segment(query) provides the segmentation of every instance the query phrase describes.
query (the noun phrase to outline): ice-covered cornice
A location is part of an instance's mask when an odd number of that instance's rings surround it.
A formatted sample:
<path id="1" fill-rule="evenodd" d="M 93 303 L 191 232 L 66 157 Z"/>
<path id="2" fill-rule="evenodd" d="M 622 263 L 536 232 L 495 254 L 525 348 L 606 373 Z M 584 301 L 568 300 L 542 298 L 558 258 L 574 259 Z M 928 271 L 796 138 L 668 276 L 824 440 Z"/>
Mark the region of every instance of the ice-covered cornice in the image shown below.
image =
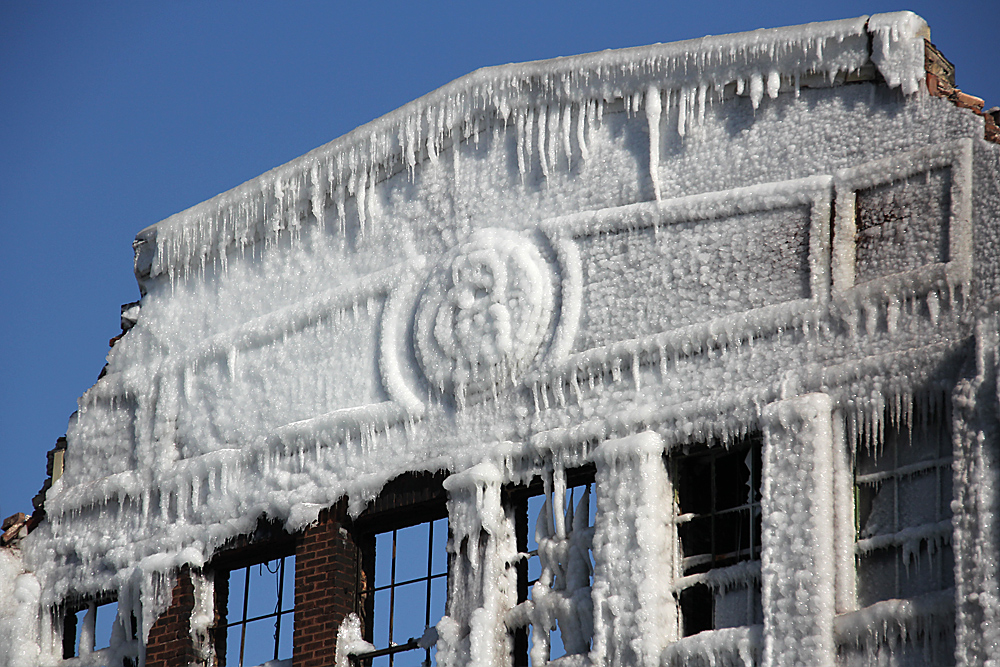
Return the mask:
<path id="1" fill-rule="evenodd" d="M 290 162 L 140 232 L 136 244 L 136 275 L 183 277 L 208 264 L 225 260 L 226 251 L 272 239 L 311 220 L 324 225 L 329 206 L 343 222 L 346 202 L 356 196 L 360 226 L 365 229 L 365 192 L 386 176 L 436 155 L 452 142 L 465 140 L 497 120 L 529 137 L 533 126 L 556 117 L 568 139 L 571 133 L 583 140 L 589 123 L 600 116 L 606 104 L 616 102 L 658 120 L 663 106 L 675 106 L 679 109 L 677 131 L 683 134 L 692 117 L 704 112 L 705 102 L 733 95 L 749 96 L 755 108 L 764 97 L 805 86 L 830 86 L 876 67 L 888 85 L 909 94 L 916 92 L 924 75 L 924 39 L 929 33 L 924 19 L 908 11 L 726 35 L 479 69 Z"/>

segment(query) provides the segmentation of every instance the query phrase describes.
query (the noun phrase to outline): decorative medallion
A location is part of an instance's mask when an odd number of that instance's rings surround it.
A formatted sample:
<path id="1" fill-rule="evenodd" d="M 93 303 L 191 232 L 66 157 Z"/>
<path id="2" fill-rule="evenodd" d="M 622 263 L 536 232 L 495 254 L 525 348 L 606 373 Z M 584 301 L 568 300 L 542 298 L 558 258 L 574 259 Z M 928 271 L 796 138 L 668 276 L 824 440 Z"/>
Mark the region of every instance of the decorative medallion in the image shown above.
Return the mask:
<path id="1" fill-rule="evenodd" d="M 553 317 L 553 281 L 550 270 L 535 244 L 521 234 L 507 230 L 485 229 L 474 234 L 470 241 L 455 249 L 429 275 L 418 301 L 414 321 L 414 346 L 418 362 L 427 379 L 443 391 L 452 391 L 462 402 L 467 393 L 506 385 L 532 364 L 539 353 Z"/>

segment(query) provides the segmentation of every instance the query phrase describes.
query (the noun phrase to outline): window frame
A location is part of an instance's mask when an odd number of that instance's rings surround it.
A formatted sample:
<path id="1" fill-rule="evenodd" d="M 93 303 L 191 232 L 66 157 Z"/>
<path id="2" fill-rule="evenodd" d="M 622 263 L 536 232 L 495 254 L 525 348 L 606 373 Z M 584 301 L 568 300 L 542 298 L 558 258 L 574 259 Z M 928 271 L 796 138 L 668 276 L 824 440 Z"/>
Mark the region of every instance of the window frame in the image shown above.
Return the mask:
<path id="1" fill-rule="evenodd" d="M 916 597 L 945 590 L 953 586 L 953 570 L 949 573 L 945 571 L 946 556 L 941 552 L 950 551 L 954 531 L 950 503 L 954 496 L 952 465 L 954 460 L 950 401 L 944 396 L 920 406 L 909 406 L 897 415 L 884 414 L 876 430 L 882 434 L 880 442 L 870 443 L 874 430 L 866 430 L 857 437 L 852 459 L 852 489 L 854 496 L 854 549 L 857 607 L 864 608 L 886 600 L 911 598 L 915 595 L 903 595 L 904 578 L 909 579 L 910 575 L 901 573 L 913 566 L 906 551 L 904 535 L 907 531 L 920 532 L 918 551 L 935 548 L 938 552 L 933 561 L 938 570 L 934 575 L 940 583 L 939 587 L 916 593 Z M 934 520 L 916 525 L 904 525 L 901 516 L 901 488 L 906 481 L 928 473 L 935 475 Z M 886 597 L 864 590 L 864 564 L 866 560 L 876 558 L 878 554 L 893 555 L 893 570 L 892 595 Z M 879 492 L 890 481 L 892 485 L 892 529 L 869 535 L 862 534 L 873 513 Z M 900 447 L 913 447 L 920 431 L 925 434 L 924 446 L 937 444 L 936 456 L 900 464 Z M 885 467 L 881 459 L 891 437 L 893 461 Z M 867 472 L 862 471 L 862 456 L 869 457 L 875 469 Z M 951 490 L 951 497 L 945 498 L 945 490 Z M 919 566 L 920 556 L 918 552 L 915 559 Z"/>
<path id="2" fill-rule="evenodd" d="M 528 510 L 529 498 L 545 495 L 545 480 L 543 476 L 546 472 L 533 475 L 529 484 L 506 484 L 502 490 L 502 502 L 513 517 L 516 546 L 518 554 L 527 554 L 528 558 L 520 558 L 515 565 L 517 577 L 517 605 L 527 601 L 531 587 L 535 582 L 529 580 L 529 559 L 538 552 L 528 552 L 529 531 L 532 525 L 532 519 Z M 592 486 L 591 492 L 596 498 L 596 464 L 589 463 L 579 467 L 564 469 L 566 490 L 582 486 Z M 530 624 L 513 629 L 512 667 L 526 667 L 530 664 L 529 657 L 531 647 L 528 634 Z M 592 526 L 596 519 L 594 515 L 591 519 Z"/>
<path id="3" fill-rule="evenodd" d="M 61 650 L 63 660 L 86 658 L 92 657 L 106 650 L 108 646 L 96 647 L 98 639 L 96 633 L 90 638 L 93 643 L 85 650 L 80 643 L 82 639 L 81 628 L 82 623 L 77 621 L 77 615 L 82 611 L 89 613 L 93 612 L 95 616 L 95 624 L 101 608 L 111 605 L 117 605 L 118 599 L 114 592 L 106 592 L 95 596 L 91 596 L 71 598 L 61 606 L 62 625 Z M 131 636 L 129 641 L 137 642 L 135 648 L 137 653 L 138 622 L 134 615 L 131 618 Z M 124 656 L 123 665 L 134 664 L 129 661 L 136 657 Z M 111 624 L 111 634 L 114 634 L 114 625 L 117 620 L 117 613 Z"/>
<path id="4" fill-rule="evenodd" d="M 428 568 L 433 569 L 434 523 L 442 519 L 446 521 L 446 543 L 451 540 L 450 523 L 447 510 L 447 495 L 443 487 L 447 472 L 432 473 L 406 473 L 387 483 L 377 498 L 353 521 L 352 530 L 362 553 L 356 586 L 355 611 L 361 619 L 363 638 L 370 643 L 374 639 L 376 611 L 375 597 L 378 591 L 390 590 L 389 631 L 390 645 L 349 656 L 352 665 L 369 667 L 376 658 L 388 656 L 390 667 L 396 654 L 418 649 L 420 637 L 412 637 L 402 644 L 392 645 L 392 636 L 395 606 L 394 589 L 426 581 L 424 608 L 425 632 L 430 626 L 431 587 L 434 580 L 445 579 L 446 586 L 452 570 L 452 555 L 445 551 L 445 571 L 396 582 L 395 577 L 396 554 L 394 552 L 389 586 L 375 586 L 377 536 L 393 533 L 394 539 L 399 530 L 428 523 Z M 427 664 L 430 664 L 430 647 L 424 647 Z"/>
<path id="5" fill-rule="evenodd" d="M 209 567 L 214 577 L 214 595 L 215 621 L 213 625 L 211 641 L 218 667 L 238 667 L 242 659 L 242 654 L 237 665 L 227 665 L 228 639 L 229 628 L 242 624 L 245 633 L 246 624 L 276 616 L 290 616 L 294 627 L 295 609 L 295 583 L 294 568 L 290 573 L 282 567 L 279 577 L 286 577 L 291 586 L 291 606 L 277 614 L 270 614 L 250 619 L 245 618 L 245 610 L 248 599 L 244 591 L 244 611 L 242 620 L 232 623 L 228 623 L 231 573 L 258 565 L 263 565 L 280 559 L 283 567 L 285 559 L 295 556 L 298 536 L 284 531 L 280 524 L 264 517 L 260 519 L 254 532 L 231 540 L 212 560 Z M 276 631 L 275 649 L 280 650 L 280 635 Z M 278 591 L 284 591 L 286 583 L 282 583 Z M 291 647 L 294 656 L 294 638 Z M 245 575 L 245 582 L 249 583 L 249 577 Z"/>
<path id="6" fill-rule="evenodd" d="M 671 516 L 676 542 L 677 566 L 673 586 L 680 638 L 731 627 L 746 627 L 762 623 L 763 616 L 760 565 L 762 553 L 762 521 L 763 433 L 753 432 L 727 444 L 715 442 L 681 445 L 667 452 L 664 457 L 672 488 L 673 500 Z M 744 588 L 749 596 L 746 622 L 733 626 L 718 626 L 717 595 L 711 583 L 723 572 L 735 572 L 734 568 L 747 568 L 748 585 Z M 716 463 L 719 459 L 734 456 L 754 456 L 748 469 L 752 499 L 729 507 L 717 508 L 719 475 Z M 688 493 L 681 481 L 683 464 L 693 464 L 708 458 L 710 487 L 706 496 L 710 505 L 708 511 L 683 511 L 681 496 Z M 717 516 L 744 513 L 749 513 L 748 547 L 742 548 L 738 542 L 736 551 L 717 553 L 719 527 Z M 709 552 L 685 555 L 683 526 L 707 519 L 710 527 Z M 689 618 L 698 605 L 702 605 L 697 631 L 689 631 Z M 685 601 L 685 593 L 696 591 L 697 587 L 705 587 L 704 599 L 688 597 Z M 708 622 L 704 622 L 706 603 Z"/>

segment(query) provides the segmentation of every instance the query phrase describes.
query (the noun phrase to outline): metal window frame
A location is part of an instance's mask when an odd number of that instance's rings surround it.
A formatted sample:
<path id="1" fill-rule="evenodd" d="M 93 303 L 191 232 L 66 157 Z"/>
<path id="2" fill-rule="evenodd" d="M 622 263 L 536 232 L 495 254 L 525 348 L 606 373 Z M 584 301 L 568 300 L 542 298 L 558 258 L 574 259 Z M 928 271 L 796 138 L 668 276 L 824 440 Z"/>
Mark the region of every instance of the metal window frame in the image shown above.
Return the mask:
<path id="1" fill-rule="evenodd" d="M 930 415 L 923 415 L 914 409 L 908 418 L 910 423 L 904 424 L 902 419 L 891 420 L 886 416 L 881 429 L 893 428 L 896 432 L 892 448 L 893 461 L 884 469 L 876 458 L 874 472 L 859 473 L 860 462 L 859 451 L 854 452 L 853 468 L 855 535 L 855 568 L 860 576 L 864 559 L 878 552 L 893 554 L 893 598 L 902 598 L 902 574 L 906 567 L 903 561 L 903 530 L 944 525 L 950 530 L 951 512 L 942 512 L 945 480 L 952 475 L 953 455 L 941 456 L 941 447 L 951 443 L 951 418 L 949 401 L 943 398 L 940 405 L 932 406 Z M 900 485 L 903 480 L 933 471 L 935 478 L 935 512 L 934 521 L 916 526 L 900 526 Z M 880 487 L 892 481 L 892 530 L 875 536 L 862 537 L 861 499 L 864 494 L 872 494 L 872 500 Z M 900 465 L 900 446 L 913 446 L 913 433 L 921 427 L 929 432 L 932 428 L 940 429 L 935 458 Z M 862 547 L 873 538 L 885 543 L 867 550 Z M 862 442 L 863 447 L 877 447 L 881 445 Z M 938 567 L 943 567 L 942 559 L 938 559 Z M 944 570 L 937 573 L 944 580 Z M 883 437 L 882 448 L 887 440 Z"/>
<path id="2" fill-rule="evenodd" d="M 395 596 L 396 590 L 404 586 L 425 582 L 424 601 L 425 628 L 430 628 L 431 614 L 432 586 L 434 581 L 448 576 L 449 562 L 446 554 L 444 558 L 445 567 L 443 572 L 434 572 L 434 524 L 443 519 L 447 522 L 447 513 L 442 516 L 435 515 L 425 520 L 403 524 L 384 529 L 371 531 L 370 538 L 372 545 L 372 574 L 375 566 L 374 545 L 378 536 L 391 534 L 392 545 L 391 550 L 390 581 L 386 585 L 374 586 L 374 576 L 371 577 L 371 587 L 366 586 L 364 581 L 359 582 L 357 599 L 360 609 L 371 609 L 371 623 L 374 624 L 375 597 L 378 592 L 388 590 L 390 594 L 388 614 L 388 636 L 389 646 L 362 653 L 350 655 L 352 665 L 372 665 L 375 658 L 389 656 L 389 667 L 393 667 L 395 654 L 422 648 L 419 645 L 419 638 L 412 637 L 402 644 L 394 644 L 394 628 Z M 397 543 L 399 530 L 425 525 L 428 525 L 427 544 L 427 575 L 396 582 Z M 431 665 L 430 647 L 425 647 L 425 665 Z M 368 630 L 373 633 L 374 628 Z"/>
<path id="3" fill-rule="evenodd" d="M 282 617 L 291 616 L 294 622 L 295 601 L 294 596 L 294 569 L 286 570 L 286 561 L 290 558 L 295 558 L 295 553 L 278 552 L 265 554 L 263 558 L 228 568 L 223 570 L 228 580 L 233 572 L 244 571 L 243 601 L 238 620 L 230 621 L 233 616 L 230 603 L 232 590 L 227 584 L 226 619 L 218 625 L 219 630 L 228 637 L 229 628 L 240 627 L 240 649 L 237 667 L 244 667 L 247 626 L 251 623 L 275 617 L 275 626 L 273 659 L 277 661 L 281 646 L 281 625 Z M 276 574 L 277 589 L 276 611 L 248 618 L 247 616 L 250 592 L 250 569 L 256 566 L 266 568 L 270 572 L 268 564 L 278 561 L 278 571 L 271 574 Z M 290 577 L 293 591 L 291 605 L 285 609 L 283 595 L 286 583 L 286 575 Z M 227 648 L 218 657 L 220 665 L 225 665 Z M 291 647 L 294 652 L 294 642 Z"/>
<path id="4" fill-rule="evenodd" d="M 672 521 L 679 546 L 681 539 L 679 527 L 694 520 L 709 518 L 710 532 L 710 553 L 684 556 L 682 546 L 678 547 L 680 574 L 674 581 L 674 592 L 678 613 L 683 615 L 681 595 L 699 585 L 705 585 L 703 574 L 717 573 L 745 562 L 759 562 L 761 558 L 761 547 L 760 540 L 755 541 L 762 520 L 761 509 L 761 489 L 763 446 L 763 434 L 753 433 L 725 446 L 715 443 L 685 447 L 682 451 L 674 450 L 665 455 L 665 461 L 675 490 Z M 750 487 L 753 491 L 752 501 L 719 510 L 716 505 L 718 497 L 718 474 L 716 463 L 719 458 L 740 454 L 754 456 L 750 467 Z M 683 473 L 684 464 L 706 458 L 710 458 L 710 507 L 707 513 L 681 512 L 677 483 Z M 746 511 L 749 515 L 749 548 L 738 548 L 735 552 L 718 553 L 718 517 Z M 711 627 L 701 630 L 715 630 L 715 598 L 711 596 Z M 691 573 L 688 569 L 708 565 L 707 570 Z M 684 636 L 690 636 L 698 633 L 688 633 L 682 622 L 681 629 Z M 756 594 L 760 596 L 760 577 L 755 584 Z"/>
<path id="5" fill-rule="evenodd" d="M 528 561 L 532 556 L 537 556 L 537 551 L 528 551 L 528 539 L 533 523 L 528 511 L 528 502 L 530 498 L 544 495 L 545 485 L 541 475 L 535 475 L 530 483 L 522 485 L 507 485 L 503 491 L 503 503 L 512 510 L 516 547 L 519 553 L 528 554 L 529 558 L 522 558 L 516 563 L 517 583 L 517 604 L 528 601 L 529 590 L 536 581 L 530 581 L 528 573 L 529 566 Z M 565 470 L 567 491 L 582 486 L 596 486 L 596 468 L 592 463 L 581 467 Z M 513 667 L 527 667 L 530 648 L 527 627 L 521 627 L 513 631 Z M 596 488 L 592 488 L 591 492 L 596 494 Z M 591 517 L 592 523 L 597 517 Z"/>

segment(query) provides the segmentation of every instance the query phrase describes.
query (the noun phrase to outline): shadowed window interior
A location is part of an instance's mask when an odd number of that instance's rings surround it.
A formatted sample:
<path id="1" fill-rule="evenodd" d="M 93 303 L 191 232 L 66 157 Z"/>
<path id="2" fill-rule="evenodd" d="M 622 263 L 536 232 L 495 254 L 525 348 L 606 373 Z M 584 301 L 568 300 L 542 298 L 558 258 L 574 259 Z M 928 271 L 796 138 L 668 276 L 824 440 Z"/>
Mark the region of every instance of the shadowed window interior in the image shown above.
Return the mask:
<path id="1" fill-rule="evenodd" d="M 760 588 L 761 514 L 760 510 L 761 438 L 753 435 L 726 446 L 689 446 L 671 454 L 668 459 L 674 491 L 675 511 L 674 520 L 680 542 L 682 576 L 674 584 L 679 606 L 683 635 L 688 636 L 708 630 L 762 623 Z"/>
<path id="2" fill-rule="evenodd" d="M 947 401 L 943 399 L 902 419 L 886 419 L 882 426 L 882 440 L 865 437 L 857 448 L 855 469 L 858 587 L 858 602 L 863 607 L 882 600 L 913 597 L 950 588 L 953 584 L 954 563 L 951 546 L 952 522 L 952 448 Z"/>

